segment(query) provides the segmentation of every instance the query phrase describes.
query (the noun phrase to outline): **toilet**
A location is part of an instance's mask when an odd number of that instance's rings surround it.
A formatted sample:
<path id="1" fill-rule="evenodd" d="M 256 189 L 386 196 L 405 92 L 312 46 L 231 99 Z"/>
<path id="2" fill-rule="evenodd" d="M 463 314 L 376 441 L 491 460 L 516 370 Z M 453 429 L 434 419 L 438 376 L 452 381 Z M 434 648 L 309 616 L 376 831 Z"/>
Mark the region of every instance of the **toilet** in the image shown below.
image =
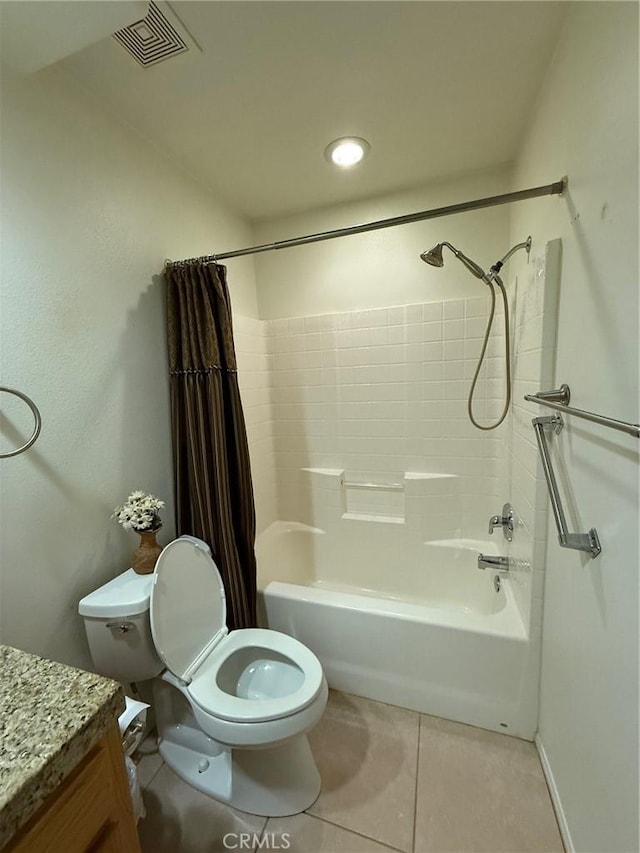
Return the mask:
<path id="1" fill-rule="evenodd" d="M 187 783 L 215 799 L 251 814 L 274 817 L 296 814 L 310 807 L 320 792 L 320 778 L 305 734 L 322 718 L 329 692 L 320 662 L 308 648 L 288 635 L 266 629 L 244 629 L 227 632 L 225 590 L 207 543 L 185 535 L 170 543 L 162 552 L 152 575 L 138 575 L 130 569 L 79 601 L 79 613 L 83 616 L 92 658 L 98 672 L 122 682 L 139 682 L 151 679 L 160 753 L 168 765 Z"/>

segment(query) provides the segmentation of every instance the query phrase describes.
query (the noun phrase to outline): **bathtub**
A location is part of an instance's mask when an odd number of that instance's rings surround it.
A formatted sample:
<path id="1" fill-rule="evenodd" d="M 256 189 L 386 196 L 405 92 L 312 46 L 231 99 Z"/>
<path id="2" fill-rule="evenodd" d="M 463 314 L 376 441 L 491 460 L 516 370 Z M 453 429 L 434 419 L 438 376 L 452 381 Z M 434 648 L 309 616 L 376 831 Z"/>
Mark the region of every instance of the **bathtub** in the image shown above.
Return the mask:
<path id="1" fill-rule="evenodd" d="M 400 558 L 390 558 L 385 572 L 367 570 L 367 545 L 375 544 L 374 527 L 360 527 L 360 554 L 321 530 L 296 522 L 277 521 L 256 539 L 260 623 L 293 636 L 313 650 L 320 660 L 331 688 L 428 714 L 530 739 L 534 737 L 536 724 L 536 662 L 507 576 L 501 576 L 498 591 L 494 586 L 495 571 L 477 569 L 477 552 L 496 553 L 496 544 L 460 538 L 421 543 L 417 564 L 405 566 Z"/>

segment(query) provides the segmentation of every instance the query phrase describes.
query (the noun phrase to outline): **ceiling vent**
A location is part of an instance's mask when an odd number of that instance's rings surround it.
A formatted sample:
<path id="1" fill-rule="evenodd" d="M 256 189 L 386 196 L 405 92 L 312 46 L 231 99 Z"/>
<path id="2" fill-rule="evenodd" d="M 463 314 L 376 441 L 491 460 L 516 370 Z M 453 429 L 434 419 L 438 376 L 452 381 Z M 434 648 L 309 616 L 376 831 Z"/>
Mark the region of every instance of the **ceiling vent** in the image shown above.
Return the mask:
<path id="1" fill-rule="evenodd" d="M 157 3 L 149 2 L 148 12 L 145 17 L 114 33 L 113 36 L 142 67 L 154 65 L 176 55 L 187 52 L 193 47 L 200 49 L 165 2 L 162 12 Z M 173 20 L 169 21 L 169 15 Z"/>

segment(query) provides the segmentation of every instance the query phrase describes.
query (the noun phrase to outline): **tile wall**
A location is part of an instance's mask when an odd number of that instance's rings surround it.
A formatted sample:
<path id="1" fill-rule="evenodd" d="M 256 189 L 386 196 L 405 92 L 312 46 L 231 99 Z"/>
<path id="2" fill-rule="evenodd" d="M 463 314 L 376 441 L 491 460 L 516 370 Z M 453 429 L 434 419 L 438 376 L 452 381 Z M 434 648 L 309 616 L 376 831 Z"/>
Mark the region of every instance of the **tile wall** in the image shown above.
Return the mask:
<path id="1" fill-rule="evenodd" d="M 257 533 L 261 532 L 277 519 L 277 499 L 270 381 L 264 322 L 237 314 L 234 318 L 234 339 L 238 368 L 238 378 L 245 419 L 251 464 L 255 503 Z"/>
<path id="2" fill-rule="evenodd" d="M 344 469 L 345 478 L 382 482 L 400 482 L 405 472 L 444 473 L 458 475 L 458 498 L 432 508 L 437 515 L 443 515 L 441 528 L 453 531 L 486 528 L 487 503 L 494 507 L 501 452 L 501 433 L 480 433 L 467 422 L 466 399 L 482 342 L 489 300 L 484 297 L 327 315 L 273 320 L 266 323 L 273 404 L 275 461 L 278 484 L 278 517 L 314 523 L 313 507 L 300 470 L 306 467 Z M 492 339 L 482 377 L 478 384 L 476 412 L 480 418 L 492 418 L 500 410 L 503 391 L 503 336 Z M 360 500 L 377 501 L 379 514 L 385 514 L 384 496 L 361 493 Z M 391 491 L 386 514 L 397 514 L 398 498 Z"/>

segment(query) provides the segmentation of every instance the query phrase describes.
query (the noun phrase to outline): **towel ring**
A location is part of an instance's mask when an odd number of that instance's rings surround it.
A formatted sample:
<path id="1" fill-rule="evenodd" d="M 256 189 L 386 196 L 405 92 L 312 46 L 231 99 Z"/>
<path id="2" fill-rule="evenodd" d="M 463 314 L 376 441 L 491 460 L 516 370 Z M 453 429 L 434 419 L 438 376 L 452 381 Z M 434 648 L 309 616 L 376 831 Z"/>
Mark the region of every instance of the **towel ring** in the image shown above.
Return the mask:
<path id="1" fill-rule="evenodd" d="M 34 444 L 40 433 L 42 423 L 40 413 L 36 405 L 28 396 L 21 392 L 4 386 L 0 386 L 0 390 L 16 396 L 23 400 L 30 408 L 34 416 L 35 423 L 34 432 L 25 444 L 13 451 L 6 453 L 1 453 L 0 458 L 8 458 L 19 454 L 25 451 Z"/>

